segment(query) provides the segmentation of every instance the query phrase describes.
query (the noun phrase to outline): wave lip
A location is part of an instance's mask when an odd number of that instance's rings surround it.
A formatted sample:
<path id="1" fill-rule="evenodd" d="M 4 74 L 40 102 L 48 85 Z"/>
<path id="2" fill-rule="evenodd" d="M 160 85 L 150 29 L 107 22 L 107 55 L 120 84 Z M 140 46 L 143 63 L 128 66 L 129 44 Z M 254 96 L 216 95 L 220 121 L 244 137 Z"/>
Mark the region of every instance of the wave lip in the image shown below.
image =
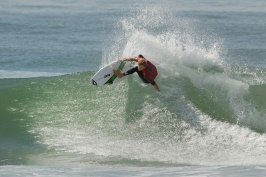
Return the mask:
<path id="1" fill-rule="evenodd" d="M 0 79 L 9 78 L 26 78 L 43 77 L 47 77 L 63 75 L 66 73 L 60 73 L 46 72 L 42 72 L 26 71 L 18 71 L 4 70 L 0 70 Z"/>

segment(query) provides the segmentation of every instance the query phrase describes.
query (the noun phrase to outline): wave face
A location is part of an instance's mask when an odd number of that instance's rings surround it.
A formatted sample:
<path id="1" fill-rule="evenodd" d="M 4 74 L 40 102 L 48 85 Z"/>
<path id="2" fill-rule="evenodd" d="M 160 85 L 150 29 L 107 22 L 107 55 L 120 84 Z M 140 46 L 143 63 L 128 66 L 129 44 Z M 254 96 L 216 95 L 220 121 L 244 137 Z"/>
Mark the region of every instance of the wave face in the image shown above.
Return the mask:
<path id="1" fill-rule="evenodd" d="M 258 109 L 255 102 L 265 104 L 264 100 L 256 96 L 262 88 L 258 87 L 251 87 L 251 91 L 245 90 L 245 94 L 239 91 L 235 93 L 241 96 L 235 102 L 231 101 L 228 93 L 208 88 L 199 88 L 193 85 L 189 79 L 178 76 L 171 76 L 165 79 L 162 75 L 157 79 L 164 92 L 159 94 L 151 91 L 151 86 L 142 85 L 137 77 L 131 77 L 121 83 L 104 87 L 96 87 L 89 84 L 89 79 L 94 73 L 86 72 L 50 78 L 25 80 L 23 85 L 18 85 L 14 87 L 1 89 L 1 116 L 3 123 L 1 127 L 1 154 L 5 154 L 1 163 L 6 164 L 22 163 L 26 164 L 61 163 L 74 164 L 78 163 L 91 164 L 161 166 L 179 166 L 184 164 L 195 165 L 247 165 L 252 164 L 265 165 L 264 157 L 265 151 L 265 131 L 260 124 L 264 124 L 263 117 L 259 117 L 264 110 Z M 242 108 L 249 112 L 249 116 L 244 114 L 236 115 L 235 107 Z M 251 97 L 249 101 L 244 97 Z"/>
<path id="2" fill-rule="evenodd" d="M 136 5 L 136 11 L 120 20 L 110 40 L 104 49 L 102 64 L 103 65 L 121 56 L 134 56 L 141 53 L 158 66 L 159 76 L 155 79 L 163 92 L 157 94 L 151 86 L 142 84 L 136 75 L 130 76 L 120 83 L 103 87 L 96 87 L 90 84 L 90 78 L 96 73 L 91 71 L 65 75 L 42 78 L 9 78 L 1 79 L 0 100 L 0 115 L 2 123 L 0 124 L 1 146 L 1 164 L 66 164 L 85 165 L 90 164 L 148 166 L 214 165 L 266 165 L 265 159 L 266 151 L 266 121 L 265 110 L 266 102 L 264 98 L 266 75 L 265 68 L 251 67 L 232 64 L 229 59 L 222 39 L 218 37 L 210 30 L 205 28 L 196 20 L 185 17 L 178 17 L 156 6 L 150 7 Z"/>

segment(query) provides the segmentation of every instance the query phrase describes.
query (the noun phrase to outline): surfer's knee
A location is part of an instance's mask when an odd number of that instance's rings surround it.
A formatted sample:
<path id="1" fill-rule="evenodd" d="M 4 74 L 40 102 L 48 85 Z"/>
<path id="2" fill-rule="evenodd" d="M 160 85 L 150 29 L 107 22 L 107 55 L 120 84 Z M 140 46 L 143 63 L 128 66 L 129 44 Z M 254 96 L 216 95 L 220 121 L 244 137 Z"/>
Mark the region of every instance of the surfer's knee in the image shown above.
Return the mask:
<path id="1" fill-rule="evenodd" d="M 117 70 L 113 70 L 114 74 L 119 78 L 121 78 L 125 75 L 124 74 Z"/>

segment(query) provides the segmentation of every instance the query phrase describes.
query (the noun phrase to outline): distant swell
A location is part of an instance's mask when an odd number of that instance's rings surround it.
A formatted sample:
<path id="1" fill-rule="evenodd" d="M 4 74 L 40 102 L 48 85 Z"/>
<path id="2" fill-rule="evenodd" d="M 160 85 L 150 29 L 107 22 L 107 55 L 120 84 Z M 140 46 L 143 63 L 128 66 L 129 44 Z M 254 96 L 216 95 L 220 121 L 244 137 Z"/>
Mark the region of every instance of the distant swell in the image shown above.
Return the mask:
<path id="1" fill-rule="evenodd" d="M 65 73 L 59 73 L 43 72 L 38 72 L 22 71 L 12 71 L 4 70 L 0 70 L 0 79 L 3 78 L 25 78 L 42 77 L 46 77 L 62 75 Z"/>

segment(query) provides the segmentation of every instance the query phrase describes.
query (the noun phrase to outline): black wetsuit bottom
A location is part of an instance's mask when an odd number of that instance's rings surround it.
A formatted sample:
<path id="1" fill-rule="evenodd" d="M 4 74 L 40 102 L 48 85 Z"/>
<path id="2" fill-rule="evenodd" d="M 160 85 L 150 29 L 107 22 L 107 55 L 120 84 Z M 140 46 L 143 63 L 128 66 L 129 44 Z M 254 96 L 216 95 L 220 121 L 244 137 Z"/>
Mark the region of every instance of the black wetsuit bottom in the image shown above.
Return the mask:
<path id="1" fill-rule="evenodd" d="M 138 70 L 138 66 L 137 66 L 133 68 L 124 73 L 124 75 L 129 75 L 135 73 L 133 72 L 137 72 L 139 76 L 142 80 L 144 83 L 150 83 L 147 79 L 145 79 L 142 72 Z M 155 85 L 155 82 L 153 82 L 150 84 Z"/>

